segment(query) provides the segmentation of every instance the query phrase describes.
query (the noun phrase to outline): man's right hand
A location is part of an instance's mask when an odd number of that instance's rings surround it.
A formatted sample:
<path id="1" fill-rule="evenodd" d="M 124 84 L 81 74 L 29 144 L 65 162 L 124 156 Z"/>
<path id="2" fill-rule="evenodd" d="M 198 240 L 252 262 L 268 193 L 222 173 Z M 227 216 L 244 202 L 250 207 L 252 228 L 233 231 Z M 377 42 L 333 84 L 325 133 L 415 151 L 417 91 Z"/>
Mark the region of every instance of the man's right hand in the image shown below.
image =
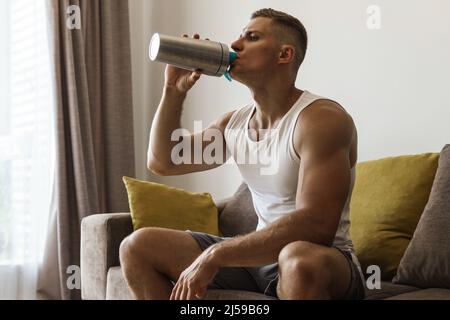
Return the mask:
<path id="1" fill-rule="evenodd" d="M 192 71 L 187 70 L 176 67 L 168 64 L 165 70 L 165 87 L 168 88 L 175 89 L 178 93 L 182 94 L 186 94 L 195 84 L 201 76 L 200 70 Z M 193 39 L 200 39 L 199 34 L 194 34 Z M 188 37 L 185 33 L 182 37 Z"/>

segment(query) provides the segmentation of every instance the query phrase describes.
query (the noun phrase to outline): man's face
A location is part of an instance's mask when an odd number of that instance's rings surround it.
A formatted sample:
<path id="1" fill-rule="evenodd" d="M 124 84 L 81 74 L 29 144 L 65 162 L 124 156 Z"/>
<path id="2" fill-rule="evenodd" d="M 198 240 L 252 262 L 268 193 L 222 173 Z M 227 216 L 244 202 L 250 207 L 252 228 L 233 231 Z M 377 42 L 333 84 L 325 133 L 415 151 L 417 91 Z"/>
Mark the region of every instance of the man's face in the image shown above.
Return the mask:
<path id="1" fill-rule="evenodd" d="M 234 41 L 231 46 L 233 50 L 238 53 L 238 59 L 232 65 L 230 75 L 236 80 L 244 83 L 248 81 L 264 79 L 266 75 L 271 75 L 277 64 L 280 46 L 277 40 L 272 22 L 270 18 L 258 17 L 250 21 L 248 25 L 244 28 L 238 40 Z"/>

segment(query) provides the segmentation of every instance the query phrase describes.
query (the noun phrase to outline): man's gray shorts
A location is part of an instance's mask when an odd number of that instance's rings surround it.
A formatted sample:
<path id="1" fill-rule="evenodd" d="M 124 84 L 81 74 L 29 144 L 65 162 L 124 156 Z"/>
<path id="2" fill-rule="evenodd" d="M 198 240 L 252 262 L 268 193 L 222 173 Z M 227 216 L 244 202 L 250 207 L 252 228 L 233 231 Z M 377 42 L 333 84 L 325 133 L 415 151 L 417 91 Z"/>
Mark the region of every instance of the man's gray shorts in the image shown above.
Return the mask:
<path id="1" fill-rule="evenodd" d="M 262 293 L 270 296 L 277 297 L 278 271 L 278 263 L 273 264 L 260 267 L 227 267 L 221 268 L 213 281 L 209 286 L 210 289 L 243 290 Z M 351 269 L 351 281 L 345 295 L 341 298 L 345 300 L 354 299 L 364 299 L 365 295 L 364 286 L 358 267 L 353 261 L 350 252 L 336 248 L 345 256 Z M 214 244 L 230 238 L 225 238 L 198 232 L 187 230 L 198 243 L 202 251 Z"/>

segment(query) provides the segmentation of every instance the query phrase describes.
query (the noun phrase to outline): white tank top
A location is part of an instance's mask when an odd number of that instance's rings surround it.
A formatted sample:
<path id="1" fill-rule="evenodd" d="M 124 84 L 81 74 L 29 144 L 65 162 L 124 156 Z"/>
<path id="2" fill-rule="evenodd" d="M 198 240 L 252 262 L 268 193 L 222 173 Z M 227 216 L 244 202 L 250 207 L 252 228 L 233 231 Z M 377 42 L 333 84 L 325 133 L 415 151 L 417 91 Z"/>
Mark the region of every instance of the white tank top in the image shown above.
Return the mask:
<path id="1" fill-rule="evenodd" d="M 268 131 L 262 140 L 258 141 L 252 140 L 249 135 L 249 122 L 256 108 L 255 102 L 234 112 L 225 129 L 225 140 L 229 152 L 238 166 L 243 179 L 251 193 L 255 210 L 258 217 L 257 231 L 280 217 L 295 210 L 295 202 L 300 164 L 300 159 L 294 150 L 293 139 L 294 127 L 301 112 L 315 101 L 321 99 L 330 100 L 305 91 L 292 107 L 283 117 L 275 129 Z M 355 168 L 352 167 L 350 192 L 341 215 L 339 226 L 332 245 L 353 253 L 353 245 L 349 235 L 349 204 L 355 180 Z"/>

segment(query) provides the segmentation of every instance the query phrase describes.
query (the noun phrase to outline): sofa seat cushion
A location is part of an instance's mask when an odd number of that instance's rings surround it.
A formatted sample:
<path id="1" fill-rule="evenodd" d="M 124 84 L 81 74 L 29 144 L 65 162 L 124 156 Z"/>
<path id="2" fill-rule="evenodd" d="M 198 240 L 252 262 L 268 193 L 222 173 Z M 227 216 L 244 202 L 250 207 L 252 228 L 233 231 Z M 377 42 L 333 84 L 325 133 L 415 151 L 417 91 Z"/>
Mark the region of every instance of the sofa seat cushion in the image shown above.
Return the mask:
<path id="1" fill-rule="evenodd" d="M 126 282 L 125 278 L 123 277 L 122 270 L 120 266 L 111 267 L 108 272 L 107 278 L 106 293 L 106 300 L 134 300 L 134 297 Z"/>
<path id="2" fill-rule="evenodd" d="M 204 300 L 278 300 L 275 298 L 270 296 L 255 292 L 244 291 L 234 290 L 220 290 L 212 289 L 208 290 Z"/>
<path id="3" fill-rule="evenodd" d="M 450 300 L 450 289 L 434 288 L 429 288 L 427 289 L 423 289 L 410 292 L 401 294 L 389 298 L 386 300 Z"/>
<path id="4" fill-rule="evenodd" d="M 381 289 L 372 289 L 370 290 L 365 286 L 366 300 L 377 300 L 384 299 L 399 295 L 405 293 L 411 292 L 419 290 L 419 288 L 413 287 L 411 286 L 394 284 L 390 282 L 386 281 L 382 281 L 380 285 Z"/>

